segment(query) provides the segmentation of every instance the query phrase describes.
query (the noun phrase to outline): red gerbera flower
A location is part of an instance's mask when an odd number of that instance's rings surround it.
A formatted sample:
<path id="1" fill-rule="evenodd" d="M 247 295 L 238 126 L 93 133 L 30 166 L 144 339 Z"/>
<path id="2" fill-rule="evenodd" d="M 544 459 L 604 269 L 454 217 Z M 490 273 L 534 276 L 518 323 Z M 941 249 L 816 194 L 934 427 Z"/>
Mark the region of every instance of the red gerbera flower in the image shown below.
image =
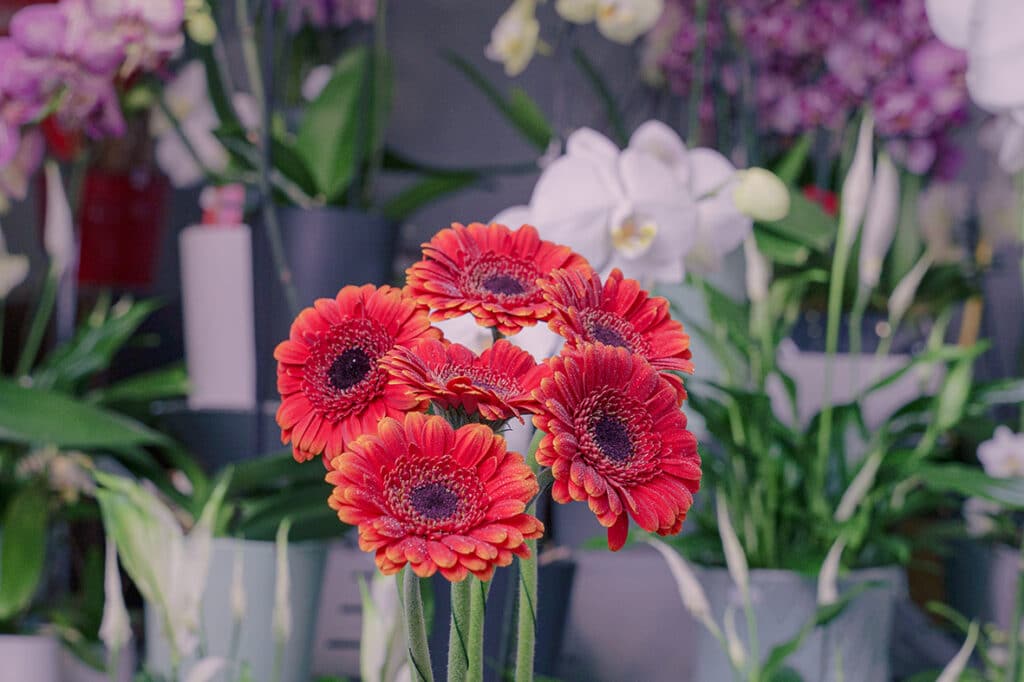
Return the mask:
<path id="1" fill-rule="evenodd" d="M 524 512 L 529 501 L 538 493 L 538 481 L 520 454 L 507 451 L 505 441 L 483 424 L 470 424 L 455 430 L 443 417 L 409 413 L 402 422 L 389 418 L 382 419 L 376 436 L 366 435 L 351 443 L 348 452 L 333 461 L 334 469 L 326 478 L 335 488 L 328 502 L 343 522 L 358 526 L 360 548 L 375 553 L 376 563 L 384 575 L 396 574 L 407 562 L 418 576 L 427 577 L 438 571 L 451 582 L 462 581 L 470 572 L 482 580 L 489 580 L 495 567 L 510 565 L 513 555 L 528 558 L 530 553 L 526 540 L 542 536 L 543 523 Z"/>
<path id="2" fill-rule="evenodd" d="M 544 299 L 536 281 L 559 268 L 573 269 L 587 266 L 586 260 L 567 247 L 541 240 L 535 228 L 527 224 L 514 231 L 503 225 L 474 223 L 467 227 L 456 223 L 451 228 L 442 230 L 428 243 L 423 245 L 424 258 L 407 270 L 407 291 L 432 309 L 431 319 L 441 320 L 472 313 L 481 326 L 494 327 L 510 336 L 551 316 L 551 307 Z"/>
<path id="3" fill-rule="evenodd" d="M 432 339 L 417 342 L 411 349 L 397 349 L 384 363 L 393 383 L 417 399 L 431 401 L 443 409 L 463 410 L 467 415 L 478 414 L 487 421 L 503 421 L 519 415 L 521 411 L 530 411 L 533 404 L 531 393 L 547 369 L 537 364 L 530 353 L 505 340 L 499 340 L 479 356 L 460 344 L 448 344 Z"/>
<path id="4" fill-rule="evenodd" d="M 545 433 L 536 454 L 539 464 L 551 467 L 554 480 L 552 495 L 555 502 L 587 501 L 601 524 L 608 529 L 608 545 L 614 551 L 620 549 L 627 539 L 629 515 L 642 528 L 665 536 L 679 532 L 700 483 L 701 471 L 696 439 L 686 428 L 686 419 L 677 404 L 672 387 L 640 356 L 631 355 L 626 349 L 603 345 L 589 345 L 550 360 L 552 373 L 533 394 L 541 409 L 534 417 L 534 425 Z"/>
<path id="5" fill-rule="evenodd" d="M 625 348 L 635 355 L 642 356 L 669 381 L 676 390 L 680 405 L 686 396 L 682 379 L 670 371 L 693 373 L 689 340 L 680 323 L 672 318 L 667 299 L 649 296 L 636 280 L 624 278 L 619 269 L 613 269 L 602 286 L 598 273 L 580 270 L 555 272 L 545 281 L 539 283 L 546 299 L 553 307 L 554 313 L 548 324 L 553 331 L 566 339 L 568 348 L 579 348 L 584 345 L 596 343 Z"/>
<path id="6" fill-rule="evenodd" d="M 306 461 L 321 453 L 326 464 L 345 450 L 347 443 L 364 433 L 376 431 L 377 421 L 386 416 L 396 416 L 410 410 L 426 409 L 426 403 L 388 385 L 388 375 L 379 363 L 393 348 L 408 346 L 420 338 L 440 338 L 440 331 L 430 325 L 425 309 L 393 287 L 346 286 L 332 299 L 320 299 L 300 313 L 291 327 L 290 338 L 277 346 L 273 357 L 278 361 L 277 384 L 283 400 L 277 412 L 277 421 L 282 430 L 282 443 L 291 442 L 296 460 Z"/>

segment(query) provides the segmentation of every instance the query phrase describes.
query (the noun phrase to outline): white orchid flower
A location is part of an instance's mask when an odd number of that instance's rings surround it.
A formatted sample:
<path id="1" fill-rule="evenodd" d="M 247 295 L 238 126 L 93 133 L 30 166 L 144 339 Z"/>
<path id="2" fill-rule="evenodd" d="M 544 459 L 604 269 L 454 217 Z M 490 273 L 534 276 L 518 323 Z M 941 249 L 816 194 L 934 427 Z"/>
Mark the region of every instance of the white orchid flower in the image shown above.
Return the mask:
<path id="1" fill-rule="evenodd" d="M 1005 426 L 999 426 L 991 439 L 981 443 L 978 447 L 978 457 L 986 473 L 993 478 L 1007 478 L 1024 477 L 1024 433 L 1015 433 Z"/>
<path id="2" fill-rule="evenodd" d="M 485 50 L 485 55 L 488 59 L 504 64 L 505 74 L 511 77 L 518 75 L 524 71 L 534 56 L 539 42 L 540 25 L 535 15 L 536 7 L 536 0 L 515 0 L 509 8 L 499 19 L 491 33 L 491 40 Z"/>
<path id="3" fill-rule="evenodd" d="M 664 10 L 664 0 L 597 0 L 596 21 L 599 32 L 609 40 L 626 45 L 630 44 L 653 28 Z"/>
<path id="4" fill-rule="evenodd" d="M 597 14 L 598 0 L 556 0 L 555 5 L 555 10 L 560 17 L 566 21 L 578 24 L 586 24 L 594 21 Z"/>
<path id="5" fill-rule="evenodd" d="M 882 153 L 877 164 L 863 231 L 859 257 L 859 277 L 861 286 L 868 290 L 874 290 L 879 282 L 885 257 L 891 247 L 899 220 L 900 206 L 900 184 L 899 173 L 888 154 Z"/>
<path id="6" fill-rule="evenodd" d="M 856 240 L 867 208 L 873 180 L 873 144 L 874 126 L 872 117 L 869 113 L 864 116 L 860 126 L 854 156 L 842 186 L 840 204 L 840 227 L 839 240 L 850 247 Z"/>
<path id="7" fill-rule="evenodd" d="M 176 187 L 189 187 L 205 180 L 205 171 L 219 173 L 226 169 L 229 159 L 228 153 L 214 134 L 220 122 L 208 93 L 205 68 L 200 61 L 194 60 L 187 63 L 164 89 L 163 96 L 167 109 L 178 126 L 178 130 L 161 108 L 155 108 L 150 120 L 150 131 L 157 140 L 155 154 L 158 165 Z M 259 127 L 261 116 L 258 104 L 252 96 L 244 93 L 238 93 L 233 96 L 233 103 L 242 125 L 249 129 Z"/>
<path id="8" fill-rule="evenodd" d="M 213 526 L 227 487 L 227 481 L 223 480 L 217 485 L 203 509 L 198 523 L 186 534 L 171 509 L 143 486 L 127 478 L 97 472 L 95 476 L 100 486 L 95 493 L 101 508 L 105 530 L 114 540 L 123 566 L 145 599 L 160 615 L 173 658 L 179 662 L 193 654 L 198 644 L 199 612 L 209 566 Z"/>
<path id="9" fill-rule="evenodd" d="M 104 589 L 104 605 L 99 633 L 100 638 L 109 653 L 116 656 L 130 640 L 132 635 L 129 616 L 124 600 L 117 558 L 117 552 L 115 543 L 108 535 L 106 543 Z"/>
<path id="10" fill-rule="evenodd" d="M 685 164 L 685 147 L 672 149 L 674 133 L 655 130 L 654 124 L 644 124 L 626 149 L 622 151 L 606 137 L 588 128 L 577 130 L 567 140 L 566 153 L 546 166 L 535 188 L 528 207 L 514 207 L 499 214 L 494 221 L 506 224 L 534 224 L 545 239 L 567 245 L 583 255 L 602 273 L 618 266 L 626 276 L 647 281 L 680 282 L 684 273 L 683 259 L 693 246 L 696 236 L 697 208 L 688 187 L 681 178 L 688 177 L 689 166 Z M 646 138 L 652 131 L 659 139 L 652 141 Z"/>
<path id="11" fill-rule="evenodd" d="M 30 262 L 26 255 L 8 253 L 2 230 L 0 230 L 0 301 L 6 299 L 9 294 L 27 278 L 30 268 Z"/>
<path id="12" fill-rule="evenodd" d="M 46 195 L 46 209 L 44 227 L 44 247 L 51 261 L 51 269 L 58 277 L 64 274 L 74 263 L 76 256 L 76 245 L 71 208 L 65 190 L 60 170 L 55 161 L 48 161 L 45 165 Z"/>
<path id="13" fill-rule="evenodd" d="M 926 8 L 932 29 L 942 41 L 953 47 L 966 50 L 968 65 L 966 80 L 971 97 L 980 107 L 999 116 L 997 129 L 999 162 L 1007 172 L 1016 173 L 1024 168 L 1024 84 L 1018 76 L 1024 67 L 1024 36 L 1019 29 L 1024 23 L 1024 3 L 1014 0 L 926 0 Z"/>
<path id="14" fill-rule="evenodd" d="M 677 133 L 660 121 L 653 120 L 640 125 L 630 139 L 629 147 L 657 157 L 669 168 L 686 193 L 696 202 L 696 222 L 693 242 L 685 257 L 685 267 L 701 274 L 709 274 L 720 270 L 724 256 L 738 248 L 752 229 L 752 219 L 737 205 L 736 194 L 740 178 L 735 167 L 725 156 L 714 150 L 706 148 L 688 150 Z"/>

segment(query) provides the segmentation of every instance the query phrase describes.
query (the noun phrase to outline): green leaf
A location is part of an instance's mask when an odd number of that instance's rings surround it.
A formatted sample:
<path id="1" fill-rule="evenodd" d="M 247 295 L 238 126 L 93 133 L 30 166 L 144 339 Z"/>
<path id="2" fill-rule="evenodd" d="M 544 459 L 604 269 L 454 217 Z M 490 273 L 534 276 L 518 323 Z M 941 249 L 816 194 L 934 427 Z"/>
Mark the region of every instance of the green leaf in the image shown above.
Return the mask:
<path id="1" fill-rule="evenodd" d="M 297 134 L 296 150 L 307 166 L 315 182 L 318 192 L 331 204 L 341 199 L 354 178 L 360 163 L 359 148 L 361 125 L 361 108 L 370 53 L 365 47 L 358 47 L 348 51 L 335 66 L 334 74 L 317 99 L 309 104 Z"/>
<path id="2" fill-rule="evenodd" d="M 622 113 L 611 90 L 599 71 L 580 47 L 574 47 L 573 52 L 574 61 L 585 77 L 591 88 L 603 105 L 608 122 L 612 129 L 616 142 L 621 146 L 625 146 L 628 141 L 628 134 Z"/>
<path id="3" fill-rule="evenodd" d="M 160 304 L 151 300 L 132 304 L 125 310 L 118 304 L 110 308 L 97 308 L 79 328 L 72 339 L 52 352 L 33 373 L 33 385 L 38 388 L 72 390 L 83 381 L 108 368 L 114 356 L 132 337 L 141 325 Z"/>
<path id="4" fill-rule="evenodd" d="M 39 585 L 45 563 L 46 533 L 48 511 L 46 492 L 34 486 L 25 486 L 12 499 L 0 525 L 0 596 L 0 621 L 12 618 L 28 606 Z"/>
<path id="5" fill-rule="evenodd" d="M 917 476 L 925 487 L 937 492 L 955 493 L 968 497 L 981 497 L 998 503 L 1009 508 L 1024 509 L 1024 479 L 1018 478 L 999 479 L 990 477 L 978 467 L 960 464 L 949 463 L 915 465 L 913 474 Z"/>
<path id="6" fill-rule="evenodd" d="M 463 74 L 507 119 L 517 129 L 540 151 L 546 151 L 554 134 L 550 125 L 535 102 L 521 88 L 514 88 L 508 98 L 488 81 L 488 80 L 478 69 L 465 59 L 454 52 L 446 51 L 443 55 L 445 59 Z"/>
<path id="7" fill-rule="evenodd" d="M 187 394 L 189 386 L 187 371 L 183 365 L 177 364 L 169 367 L 137 375 L 105 387 L 90 392 L 87 397 L 92 401 L 104 404 L 124 404 L 128 403 L 147 404 L 157 400 L 182 396 Z"/>
<path id="8" fill-rule="evenodd" d="M 758 249 L 766 257 L 774 263 L 792 266 L 801 266 L 807 263 L 810 256 L 810 249 L 806 246 L 782 237 L 768 230 L 756 229 L 754 233 Z"/>
<path id="9" fill-rule="evenodd" d="M 26 444 L 46 443 L 61 447 L 76 447 L 84 449 L 97 449 L 160 443 L 165 440 L 162 436 L 133 420 L 59 393 L 23 387 L 5 378 L 0 378 L 0 439 Z"/>
<path id="10" fill-rule="evenodd" d="M 388 219 L 400 221 L 405 219 L 421 207 L 447 194 L 453 193 L 475 184 L 481 177 L 474 173 L 445 173 L 428 176 L 418 181 L 385 203 L 381 210 Z"/>
<path id="11" fill-rule="evenodd" d="M 838 222 L 816 203 L 808 199 L 799 191 L 790 187 L 790 211 L 786 217 L 778 221 L 758 224 L 759 228 L 770 231 L 779 236 L 806 246 L 812 250 L 824 253 L 831 248 L 838 230 Z"/>
<path id="12" fill-rule="evenodd" d="M 947 375 L 937 399 L 934 426 L 940 433 L 947 431 L 955 426 L 964 415 L 971 389 L 973 374 L 973 357 L 968 357 L 957 362 Z"/>
<path id="13" fill-rule="evenodd" d="M 784 157 L 776 166 L 774 172 L 784 183 L 790 186 L 795 186 L 806 164 L 814 139 L 815 131 L 807 131 L 801 137 L 797 143 L 793 145 Z"/>
<path id="14" fill-rule="evenodd" d="M 313 197 L 317 192 L 317 183 L 305 159 L 296 147 L 295 141 L 287 139 L 282 135 L 276 133 L 271 140 L 272 156 L 273 164 L 286 178 L 292 182 L 308 196 Z"/>
<path id="15" fill-rule="evenodd" d="M 221 65 L 214 53 L 212 46 L 196 45 L 196 49 L 202 61 L 206 71 L 207 89 L 218 118 L 222 125 L 242 127 L 240 123 L 221 71 Z"/>
<path id="16" fill-rule="evenodd" d="M 864 395 L 866 396 L 893 384 L 920 365 L 947 362 L 954 362 L 971 361 L 988 349 L 989 343 L 982 342 L 969 347 L 947 345 L 916 355 L 904 366 L 877 381 L 864 391 Z"/>

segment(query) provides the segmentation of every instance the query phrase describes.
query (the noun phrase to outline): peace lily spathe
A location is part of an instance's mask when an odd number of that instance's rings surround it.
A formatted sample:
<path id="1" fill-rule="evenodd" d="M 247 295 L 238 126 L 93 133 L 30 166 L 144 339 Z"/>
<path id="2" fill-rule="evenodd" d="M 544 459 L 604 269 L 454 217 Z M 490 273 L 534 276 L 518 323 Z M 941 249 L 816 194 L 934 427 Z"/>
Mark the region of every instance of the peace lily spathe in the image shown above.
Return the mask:
<path id="1" fill-rule="evenodd" d="M 991 439 L 980 444 L 978 448 L 978 457 L 986 473 L 994 478 L 1024 477 L 1024 433 L 1013 433 L 1007 426 L 999 426 Z"/>
<path id="2" fill-rule="evenodd" d="M 539 41 L 540 25 L 535 15 L 536 7 L 536 0 L 516 0 L 499 19 L 492 31 L 490 41 L 485 50 L 485 55 L 488 59 L 504 64 L 505 74 L 511 77 L 521 74 L 531 61 L 537 49 Z"/>
<path id="3" fill-rule="evenodd" d="M 71 208 L 65 190 L 59 167 L 54 161 L 48 161 L 45 165 L 46 197 L 46 209 L 44 229 L 44 247 L 51 261 L 51 271 L 58 277 L 64 274 L 72 265 L 76 256 L 75 247 L 75 239 Z"/>
<path id="4" fill-rule="evenodd" d="M 882 153 L 879 157 L 864 224 L 859 259 L 859 276 L 861 286 L 871 291 L 878 285 L 884 260 L 894 239 L 899 218 L 900 200 L 900 188 L 899 173 L 888 154 Z"/>
<path id="5" fill-rule="evenodd" d="M 107 650 L 115 660 L 131 638 L 130 620 L 124 601 L 118 564 L 116 547 L 114 542 L 108 535 L 106 542 L 104 585 L 104 604 L 101 623 L 98 634 Z"/>
<path id="6" fill-rule="evenodd" d="M 873 143 L 874 125 L 872 116 L 867 112 L 860 124 L 854 156 L 842 186 L 840 205 L 840 223 L 839 240 L 849 246 L 855 242 L 867 209 L 873 178 Z"/>
<path id="7" fill-rule="evenodd" d="M 1024 167 L 1024 84 L 1019 77 L 1024 64 L 1024 33 L 1019 29 L 1024 23 L 1024 4 L 1016 0 L 926 0 L 926 7 L 931 26 L 938 37 L 950 46 L 966 50 L 968 59 L 967 86 L 973 100 L 981 107 L 999 116 L 1001 135 L 1004 139 L 997 156 L 1006 172 L 1020 172 Z"/>
<path id="8" fill-rule="evenodd" d="M 114 540 L 121 563 L 146 601 L 160 615 L 174 662 L 179 663 L 196 651 L 199 639 L 199 612 L 209 565 L 213 526 L 227 487 L 227 481 L 223 480 L 215 487 L 197 522 L 186 535 L 173 512 L 151 492 L 136 482 L 123 477 L 96 472 L 95 477 L 100 485 L 96 492 L 107 534 Z"/>

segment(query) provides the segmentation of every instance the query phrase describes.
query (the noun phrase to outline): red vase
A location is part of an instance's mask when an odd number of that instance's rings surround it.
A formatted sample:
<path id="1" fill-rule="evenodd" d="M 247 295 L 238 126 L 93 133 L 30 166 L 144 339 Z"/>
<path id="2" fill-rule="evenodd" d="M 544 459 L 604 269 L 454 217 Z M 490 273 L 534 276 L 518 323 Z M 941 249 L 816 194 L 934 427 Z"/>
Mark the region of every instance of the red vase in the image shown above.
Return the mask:
<path id="1" fill-rule="evenodd" d="M 163 223 L 169 184 L 160 173 L 150 168 L 122 172 L 92 168 L 86 175 L 82 190 L 79 218 L 81 246 L 78 277 L 80 284 L 129 288 L 146 288 L 153 282 L 163 233 Z"/>

